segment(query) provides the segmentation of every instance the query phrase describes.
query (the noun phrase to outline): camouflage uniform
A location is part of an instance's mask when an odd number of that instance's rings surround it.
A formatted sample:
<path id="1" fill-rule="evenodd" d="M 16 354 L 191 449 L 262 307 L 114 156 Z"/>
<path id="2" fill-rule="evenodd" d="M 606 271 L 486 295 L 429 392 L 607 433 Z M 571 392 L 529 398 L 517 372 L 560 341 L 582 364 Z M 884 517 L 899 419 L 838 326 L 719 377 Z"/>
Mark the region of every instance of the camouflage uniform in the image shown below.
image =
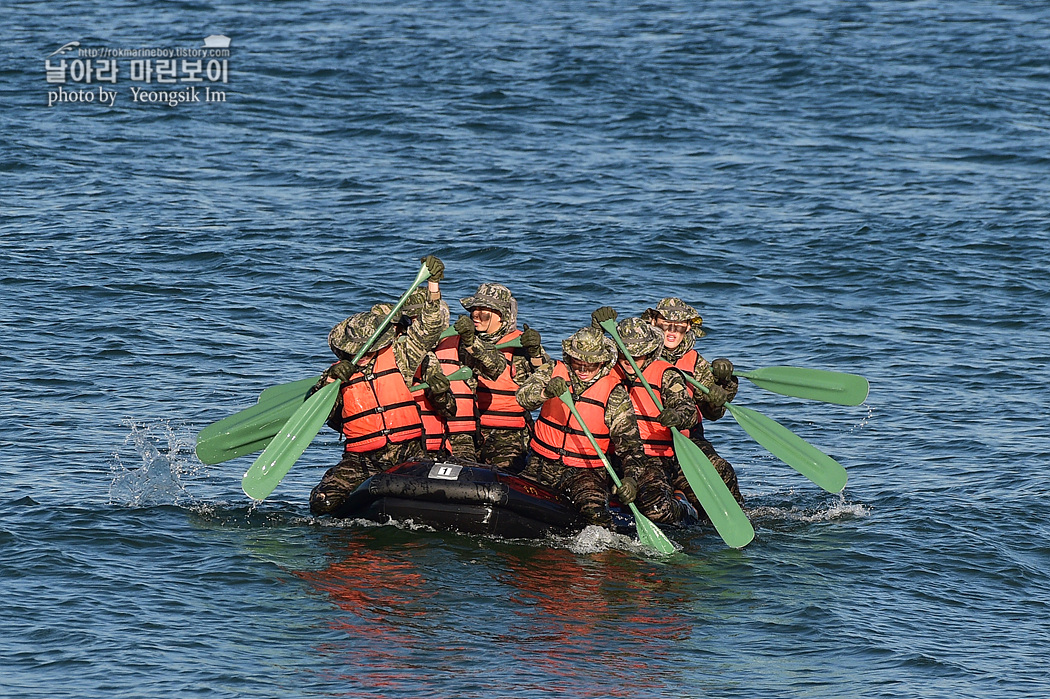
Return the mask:
<path id="1" fill-rule="evenodd" d="M 664 347 L 659 358 L 674 364 L 695 346 L 696 340 L 705 336 L 706 332 L 701 327 L 702 319 L 695 309 L 677 298 L 671 297 L 660 301 L 655 308 L 647 309 L 642 318 L 652 321 L 661 319 L 677 323 L 690 323 L 691 327 L 677 347 L 673 348 Z M 689 433 L 690 438 L 710 460 L 738 503 L 743 504 L 737 476 L 731 464 L 717 453 L 712 444 L 705 437 L 702 421 L 698 421 Z M 693 375 L 694 379 L 709 389 L 717 384 L 727 393 L 727 401 L 732 401 L 738 392 L 739 380 L 732 376 L 721 382 L 717 382 L 710 368 L 710 364 L 703 356 L 699 356 Z M 716 407 L 710 404 L 707 394 L 697 389 L 694 394 L 695 403 L 703 418 L 714 421 L 722 417 L 726 411 L 725 405 Z M 676 488 L 683 490 L 697 509 L 703 511 L 679 469 L 673 481 Z"/>
<path id="2" fill-rule="evenodd" d="M 684 519 L 696 505 L 688 506 L 675 493 L 680 490 L 686 498 L 691 491 L 687 483 L 679 484 L 675 477 L 682 472 L 675 458 L 646 455 L 643 461 L 621 464 L 623 476 L 635 479 L 638 485 L 636 507 L 651 520 L 658 523 L 672 523 Z M 663 373 L 660 389 L 660 395 L 664 413 L 670 413 L 673 418 L 670 426 L 684 431 L 696 423 L 696 407 L 683 378 L 678 372 L 670 369 Z M 639 318 L 629 318 L 618 323 L 617 330 L 625 346 L 633 357 L 646 356 L 638 366 L 643 372 L 654 360 L 663 343 L 662 336 L 651 325 Z M 618 368 L 623 384 L 630 389 L 645 390 L 642 381 Z"/>
<path id="3" fill-rule="evenodd" d="M 590 524 L 611 526 L 611 518 L 607 508 L 611 481 L 605 468 L 578 468 L 566 465 L 560 460 L 550 459 L 533 452 L 529 458 L 528 466 L 522 475 L 566 493 Z M 571 392 L 574 397 L 580 396 L 584 390 L 615 370 L 613 362 L 615 349 L 601 331 L 593 328 L 584 328 L 562 343 Z M 630 465 L 644 464 L 645 458 L 631 401 L 625 386 L 617 385 L 609 395 L 605 413 L 605 423 L 609 430 L 612 447 L 622 463 Z M 540 366 L 521 386 L 517 393 L 517 402 L 530 411 L 540 408 L 545 401 L 560 398 L 547 398 L 544 392 L 557 364 L 550 360 Z M 587 383 L 583 383 L 567 361 L 570 356 L 587 363 L 606 362 L 600 371 Z"/>
<path id="4" fill-rule="evenodd" d="M 318 515 L 329 513 L 338 508 L 360 483 L 372 475 L 401 462 L 422 457 L 424 453 L 421 439 L 389 444 L 374 451 L 365 453 L 345 452 L 340 462 L 325 473 L 320 482 L 311 492 L 310 501 L 311 512 Z M 426 355 L 437 343 L 441 333 L 447 325 L 447 319 L 442 315 L 439 302 L 427 300 L 423 305 L 417 322 L 413 323 L 399 336 L 395 321 L 399 318 L 392 318 L 390 325 L 372 346 L 373 351 L 393 344 L 394 361 L 407 385 L 411 385 L 415 373 Z M 377 304 L 368 312 L 356 314 L 336 325 L 329 334 L 329 345 L 339 360 L 351 360 L 393 307 L 389 304 Z M 342 395 L 340 395 L 328 420 L 328 425 L 341 432 Z M 361 366 L 361 371 L 370 373 L 376 361 L 373 356 L 366 364 Z M 327 375 L 322 377 L 315 390 L 327 382 Z"/>
<path id="5" fill-rule="evenodd" d="M 508 288 L 500 284 L 486 283 L 480 285 L 476 293 L 472 296 L 461 299 L 461 303 L 468 312 L 477 307 L 489 308 L 500 314 L 501 326 L 494 333 L 477 333 L 470 346 L 460 345 L 460 362 L 471 368 L 476 375 L 481 375 L 490 380 L 496 380 L 507 368 L 507 359 L 504 353 L 495 347 L 507 334 L 517 328 L 517 303 Z M 530 438 L 531 415 L 527 414 L 526 419 L 530 424 L 523 428 L 506 428 L 482 426 L 480 430 L 480 461 L 511 473 L 519 473 L 524 466 Z M 516 349 L 512 357 L 514 382 L 520 386 L 536 369 L 522 349 Z M 551 359 L 544 351 L 540 356 L 545 363 Z"/>

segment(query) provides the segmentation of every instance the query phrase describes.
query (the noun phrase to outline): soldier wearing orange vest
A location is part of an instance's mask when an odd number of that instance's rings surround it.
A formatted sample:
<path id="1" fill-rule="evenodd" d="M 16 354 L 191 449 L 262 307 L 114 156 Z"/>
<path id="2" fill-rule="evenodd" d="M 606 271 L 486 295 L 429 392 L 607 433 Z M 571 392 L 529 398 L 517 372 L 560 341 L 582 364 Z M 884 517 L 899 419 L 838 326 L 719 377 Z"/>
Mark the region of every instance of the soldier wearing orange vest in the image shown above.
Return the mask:
<path id="1" fill-rule="evenodd" d="M 476 378 L 450 381 L 446 378 L 464 366 L 461 357 L 461 337 L 457 334 L 441 339 L 436 347 L 424 357 L 414 378 L 415 384 L 426 383 L 429 388 L 412 391 L 419 408 L 424 434 L 424 448 L 430 458 L 445 458 L 452 456 L 472 461 L 478 461 L 476 443 L 479 427 L 479 419 L 476 400 Z M 414 318 L 419 316 L 423 302 L 413 296 L 404 308 L 405 315 Z M 440 301 L 446 327 L 451 313 L 447 303 Z"/>
<path id="2" fill-rule="evenodd" d="M 619 356 L 616 369 L 621 380 L 628 390 L 637 418 L 640 435 L 646 459 L 640 464 L 623 464 L 624 481 L 637 487 L 636 506 L 652 521 L 662 523 L 675 522 L 694 514 L 695 506 L 688 499 L 688 484 L 677 484 L 681 469 L 675 458 L 671 428 L 686 430 L 696 423 L 697 415 L 694 401 L 682 377 L 671 364 L 657 358 L 663 345 L 662 337 L 655 327 L 640 318 L 631 317 L 617 323 L 617 332 L 662 405 L 662 410 L 658 408 L 624 356 Z M 591 314 L 594 324 L 616 317 L 615 310 L 604 306 Z"/>
<path id="3" fill-rule="evenodd" d="M 357 314 L 336 325 L 329 334 L 329 345 L 339 360 L 323 374 L 318 387 L 335 380 L 342 381 L 342 389 L 327 423 L 339 431 L 345 440 L 343 457 L 337 465 L 329 469 L 311 493 L 310 506 L 313 514 L 326 514 L 338 508 L 360 483 L 372 475 L 400 462 L 423 456 L 423 428 L 419 412 L 409 386 L 426 353 L 436 345 L 448 322 L 441 313 L 439 281 L 443 278 L 444 264 L 433 255 L 423 259 L 432 273 L 427 284 L 428 293 L 417 322 L 412 323 L 401 336 L 395 324 L 389 325 L 355 366 L 350 361 L 374 333 L 392 307 L 386 304 L 378 304 L 369 311 Z"/>
<path id="4" fill-rule="evenodd" d="M 707 394 L 690 386 L 698 411 L 697 424 L 688 431 L 688 435 L 710 460 L 737 501 L 743 504 L 736 473 L 731 464 L 718 453 L 705 436 L 702 419 L 717 420 L 726 413 L 725 403 L 732 401 L 738 392 L 739 380 L 732 375 L 733 365 L 728 359 L 719 358 L 710 363 L 695 350 L 696 340 L 707 335 L 701 326 L 702 319 L 696 310 L 678 298 L 670 297 L 661 300 L 654 308 L 648 308 L 642 317 L 648 320 L 663 334 L 663 349 L 659 358 L 671 363 L 709 389 Z M 693 494 L 685 487 L 686 493 Z"/>
<path id="5" fill-rule="evenodd" d="M 600 330 L 587 326 L 562 343 L 564 362 L 546 362 L 529 377 L 517 392 L 517 401 L 528 410 L 541 409 L 531 442 L 532 453 L 526 470 L 522 475 L 564 492 L 590 524 L 609 527 L 611 519 L 607 506 L 610 492 L 610 479 L 599 456 L 574 417 L 559 396 L 569 389 L 578 412 L 604 453 L 615 451 L 622 463 L 631 464 L 631 471 L 641 470 L 645 460 L 637 424 L 627 391 L 614 369 L 615 349 Z M 621 492 L 621 498 L 630 499 L 631 492 Z"/>
<path id="6" fill-rule="evenodd" d="M 517 390 L 531 374 L 549 358 L 542 349 L 540 334 L 525 324 L 523 332 L 517 329 L 517 303 L 508 288 L 500 284 L 482 283 L 474 295 L 460 300 L 470 315 L 460 317 L 454 326 L 461 339 L 461 360 L 473 370 L 477 380 L 476 394 L 480 426 L 480 460 L 511 473 L 519 473 L 524 466 L 530 437 L 531 415 L 515 398 Z M 496 349 L 494 345 L 516 338 L 520 340 L 521 348 Z"/>

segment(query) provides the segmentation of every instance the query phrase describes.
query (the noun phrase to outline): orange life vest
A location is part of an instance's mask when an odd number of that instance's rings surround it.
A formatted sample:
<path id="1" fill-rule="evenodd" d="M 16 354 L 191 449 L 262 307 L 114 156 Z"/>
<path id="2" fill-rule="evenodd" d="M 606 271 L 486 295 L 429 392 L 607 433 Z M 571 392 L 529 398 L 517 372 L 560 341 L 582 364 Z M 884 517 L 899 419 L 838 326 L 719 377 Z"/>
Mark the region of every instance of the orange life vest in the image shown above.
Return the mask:
<path id="1" fill-rule="evenodd" d="M 565 465 L 578 468 L 602 468 L 604 464 L 567 406 L 560 398 L 554 397 L 543 403 L 530 446 L 535 453 L 545 458 L 562 461 Z M 609 395 L 620 382 L 619 376 L 609 374 L 585 388 L 582 394 L 574 399 L 577 410 L 603 452 L 608 453 L 611 440 L 605 417 Z M 570 381 L 566 366 L 561 362 L 557 362 L 552 375 Z"/>
<path id="2" fill-rule="evenodd" d="M 349 452 L 362 453 L 374 451 L 392 443 L 401 443 L 422 437 L 422 424 L 417 406 L 400 371 L 396 365 L 392 345 L 379 352 L 371 373 L 356 373 L 344 386 L 341 393 L 342 401 L 341 430 L 346 439 L 345 450 Z"/>
<path id="3" fill-rule="evenodd" d="M 651 456 L 669 457 L 674 455 L 671 429 L 660 424 L 659 419 L 659 410 L 640 380 L 621 371 L 620 375 L 628 388 L 636 416 L 645 454 Z M 662 404 L 661 390 L 664 373 L 675 366 L 663 360 L 655 360 L 642 370 L 643 375 Z"/>
<path id="4" fill-rule="evenodd" d="M 445 444 L 446 436 L 451 434 L 474 433 L 479 429 L 479 421 L 476 400 L 470 385 L 464 380 L 450 381 L 450 389 L 456 401 L 456 415 L 451 418 L 446 418 L 438 412 L 427 396 L 425 389 L 412 393 L 420 410 L 426 451 L 439 451 Z M 459 359 L 459 335 L 453 335 L 441 341 L 434 350 L 443 372 L 448 375 L 459 369 L 461 365 Z M 422 381 L 422 366 L 416 373 L 416 382 Z"/>
<path id="5" fill-rule="evenodd" d="M 480 374 L 478 376 L 477 405 L 480 416 L 480 426 L 487 427 L 520 429 L 527 427 L 527 412 L 518 403 L 515 396 L 519 385 L 514 381 L 513 359 L 516 348 L 500 348 L 507 361 L 507 366 L 497 379 L 491 380 Z M 522 333 L 518 330 L 513 330 L 500 339 L 500 343 L 519 337 Z"/>
<path id="6" fill-rule="evenodd" d="M 695 369 L 700 359 L 700 355 L 695 349 L 691 349 L 675 362 L 674 366 L 681 370 L 691 378 L 695 377 Z M 703 429 L 701 425 L 702 416 L 697 405 L 697 422 L 695 427 L 680 431 L 687 437 L 691 434 L 690 430 L 698 430 L 702 436 Z M 695 391 L 700 390 L 695 388 L 692 384 L 686 381 L 687 388 L 695 403 Z"/>

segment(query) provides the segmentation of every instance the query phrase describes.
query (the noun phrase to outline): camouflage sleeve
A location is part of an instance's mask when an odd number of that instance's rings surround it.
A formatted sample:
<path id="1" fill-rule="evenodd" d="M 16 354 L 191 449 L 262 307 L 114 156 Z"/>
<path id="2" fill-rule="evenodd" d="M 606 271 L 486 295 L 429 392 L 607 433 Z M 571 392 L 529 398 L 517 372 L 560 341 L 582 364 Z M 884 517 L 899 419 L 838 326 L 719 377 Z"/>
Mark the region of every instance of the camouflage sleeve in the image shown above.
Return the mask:
<path id="1" fill-rule="evenodd" d="M 507 366 L 505 355 L 492 344 L 483 340 L 476 335 L 472 344 L 466 347 L 461 340 L 459 347 L 459 357 L 460 363 L 471 368 L 475 375 L 480 374 L 491 380 L 498 378 Z"/>
<path id="2" fill-rule="evenodd" d="M 432 405 L 438 414 L 445 418 L 455 417 L 457 410 L 457 405 L 455 397 L 451 391 L 437 394 L 426 388 L 426 395 Z M 419 374 L 425 379 L 429 375 L 431 371 L 442 371 L 440 362 L 437 357 L 433 352 L 428 352 L 422 361 Z"/>
<path id="3" fill-rule="evenodd" d="M 664 372 L 661 387 L 661 395 L 664 410 L 671 410 L 678 418 L 673 425 L 681 429 L 686 429 L 696 423 L 697 417 L 697 406 L 687 387 L 684 378 L 677 370 L 668 370 Z"/>
<path id="4" fill-rule="evenodd" d="M 428 299 L 422 307 L 419 317 L 409 327 L 406 333 L 394 340 L 395 362 L 407 382 L 411 381 L 426 354 L 438 344 L 442 332 L 448 325 L 441 310 L 440 299 L 432 301 Z"/>
<path id="5" fill-rule="evenodd" d="M 536 371 L 545 364 L 551 361 L 548 355 L 544 353 L 541 355 L 544 361 L 538 367 L 534 367 L 528 357 L 523 353 L 516 352 L 512 357 L 514 381 L 520 386 Z"/>
<path id="6" fill-rule="evenodd" d="M 516 394 L 517 401 L 525 410 L 532 411 L 537 409 L 547 400 L 544 391 L 552 376 L 555 366 L 555 362 L 546 362 L 536 369 L 521 385 Z"/>
<path id="7" fill-rule="evenodd" d="M 605 417 L 614 449 L 622 465 L 623 475 L 637 477 L 647 465 L 634 410 L 628 392 L 624 386 L 620 385 L 614 388 L 609 397 Z"/>

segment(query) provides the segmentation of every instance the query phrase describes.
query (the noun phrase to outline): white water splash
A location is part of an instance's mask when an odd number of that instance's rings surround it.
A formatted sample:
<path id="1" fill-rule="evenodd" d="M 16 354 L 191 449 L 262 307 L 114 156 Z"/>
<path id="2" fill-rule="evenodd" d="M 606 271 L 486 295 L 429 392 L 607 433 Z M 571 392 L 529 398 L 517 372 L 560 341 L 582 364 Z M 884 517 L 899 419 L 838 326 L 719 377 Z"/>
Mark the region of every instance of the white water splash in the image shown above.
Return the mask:
<path id="1" fill-rule="evenodd" d="M 855 425 L 850 428 L 848 432 L 852 434 L 866 428 L 873 417 L 874 413 L 874 409 L 866 403 L 862 404 L 867 408 L 867 413 L 863 419 Z"/>
<path id="2" fill-rule="evenodd" d="M 596 553 L 611 549 L 616 549 L 628 551 L 646 551 L 647 547 L 642 546 L 637 540 L 632 537 L 616 533 L 602 527 L 592 525 L 587 527 L 570 539 L 565 540 L 567 549 L 577 554 L 589 554 Z"/>
<path id="3" fill-rule="evenodd" d="M 839 493 L 836 500 L 816 509 L 809 509 L 794 507 L 787 508 L 771 506 L 748 508 L 748 514 L 753 519 L 803 522 L 810 523 L 866 517 L 870 515 L 871 510 L 869 506 L 862 503 L 847 502 L 843 494 Z"/>
<path id="4" fill-rule="evenodd" d="M 122 423 L 130 428 L 121 450 L 114 454 L 111 470 L 112 479 L 109 495 L 111 503 L 135 507 L 155 505 L 180 505 L 191 499 L 183 484 L 183 478 L 195 476 L 204 471 L 205 467 L 194 455 L 195 438 L 187 429 L 174 427 L 167 420 L 156 423 L 138 423 L 126 418 Z"/>

